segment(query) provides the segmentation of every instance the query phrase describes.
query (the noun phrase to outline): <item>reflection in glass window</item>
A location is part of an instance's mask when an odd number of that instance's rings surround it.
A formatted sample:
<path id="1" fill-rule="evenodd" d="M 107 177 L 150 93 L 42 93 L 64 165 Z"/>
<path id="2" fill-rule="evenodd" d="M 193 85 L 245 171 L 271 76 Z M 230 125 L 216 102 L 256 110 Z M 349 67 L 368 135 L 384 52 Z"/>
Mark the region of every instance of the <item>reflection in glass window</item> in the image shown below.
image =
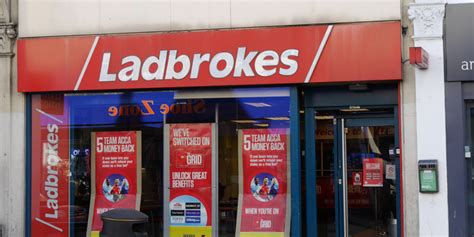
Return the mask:
<path id="1" fill-rule="evenodd" d="M 284 88 L 245 89 L 135 92 L 75 94 L 36 94 L 32 96 L 32 131 L 31 145 L 32 149 L 31 212 L 32 232 L 44 228 L 56 229 L 46 226 L 44 222 L 64 231 L 68 230 L 77 237 L 86 236 L 91 194 L 91 132 L 138 130 L 142 132 L 142 193 L 140 210 L 149 216 L 148 236 L 163 236 L 163 215 L 163 177 L 163 143 L 163 124 L 168 123 L 218 123 L 218 170 L 213 172 L 218 172 L 219 236 L 235 236 L 238 193 L 238 129 L 253 128 L 289 128 L 289 90 Z M 61 187 L 48 194 L 48 188 L 44 182 L 49 179 Z M 55 152 L 60 159 L 48 161 L 47 152 Z M 49 213 L 58 217 L 56 222 L 51 221 L 44 216 Z M 56 196 L 55 208 L 51 208 L 52 196 Z M 57 174 L 52 178 L 51 173 Z"/>

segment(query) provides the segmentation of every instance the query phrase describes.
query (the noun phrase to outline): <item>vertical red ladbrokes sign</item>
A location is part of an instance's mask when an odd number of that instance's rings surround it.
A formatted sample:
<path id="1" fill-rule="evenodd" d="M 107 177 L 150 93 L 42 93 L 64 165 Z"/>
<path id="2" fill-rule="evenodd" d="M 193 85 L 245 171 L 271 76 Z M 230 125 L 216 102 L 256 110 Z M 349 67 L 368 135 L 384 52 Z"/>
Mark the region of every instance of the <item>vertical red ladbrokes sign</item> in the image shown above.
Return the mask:
<path id="1" fill-rule="evenodd" d="M 92 186 L 91 205 L 89 213 L 88 230 L 88 236 L 99 236 L 99 232 L 102 228 L 101 214 L 109 210 L 117 208 L 130 208 L 139 210 L 141 197 L 141 131 L 109 131 L 107 132 L 97 132 L 92 134 L 92 176 L 91 180 Z"/>
<path id="2" fill-rule="evenodd" d="M 245 129 L 240 131 L 239 136 L 239 153 L 239 175 L 240 177 L 238 219 L 238 223 L 236 236 L 254 237 L 255 236 L 288 236 L 289 232 L 290 201 L 289 164 L 289 137 L 287 129 Z"/>
<path id="3" fill-rule="evenodd" d="M 69 129 L 68 112 L 66 108 L 63 96 L 34 95 L 32 99 L 32 130 L 31 178 L 31 232 L 34 236 L 65 237 L 69 236 Z"/>
<path id="4" fill-rule="evenodd" d="M 204 236 L 208 237 L 212 235 L 212 148 L 212 124 L 170 124 L 169 143 L 170 163 L 169 167 L 170 177 L 169 183 L 170 187 L 169 207 L 170 213 L 170 236 Z"/>

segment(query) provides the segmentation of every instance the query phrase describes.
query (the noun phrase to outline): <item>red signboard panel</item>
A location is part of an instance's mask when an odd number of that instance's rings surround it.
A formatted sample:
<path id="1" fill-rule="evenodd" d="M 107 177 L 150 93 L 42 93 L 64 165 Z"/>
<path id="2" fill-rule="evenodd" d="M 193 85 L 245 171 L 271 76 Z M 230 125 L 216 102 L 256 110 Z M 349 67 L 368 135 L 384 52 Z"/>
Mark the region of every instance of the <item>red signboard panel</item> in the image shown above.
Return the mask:
<path id="1" fill-rule="evenodd" d="M 288 146 L 289 138 L 287 129 L 243 129 L 242 132 L 241 150 L 242 154 L 241 161 L 241 173 L 239 174 L 243 180 L 241 188 L 239 211 L 240 227 L 237 226 L 239 233 L 258 233 L 262 235 L 255 234 L 254 236 L 268 236 L 268 233 L 280 233 L 282 237 L 284 232 L 286 234 L 289 227 L 288 218 L 290 214 L 288 203 L 289 189 L 288 176 L 290 175 L 288 171 Z"/>
<path id="2" fill-rule="evenodd" d="M 169 164 L 170 179 L 169 177 L 170 193 L 169 201 L 170 209 L 170 236 L 182 236 L 182 231 L 190 230 L 189 227 L 192 227 L 193 231 L 184 233 L 185 235 L 208 236 L 212 234 L 212 146 L 212 124 L 170 124 L 169 141 L 170 165 Z"/>
<path id="3" fill-rule="evenodd" d="M 383 159 L 379 158 L 365 158 L 367 159 L 363 159 L 363 186 L 366 187 L 383 187 Z"/>
<path id="4" fill-rule="evenodd" d="M 18 47 L 19 91 L 24 92 L 52 91 L 133 89 L 140 88 L 172 88 L 218 86 L 289 84 L 387 80 L 401 80 L 401 55 L 400 22 L 375 23 L 343 24 L 331 26 L 308 26 L 234 30 L 222 30 L 195 32 L 161 33 L 125 35 L 110 35 L 30 39 L 19 39 Z"/>
<path id="5" fill-rule="evenodd" d="M 69 189 L 69 179 L 70 175 L 69 170 L 69 124 L 67 107 L 64 104 L 64 98 L 48 98 L 35 95 L 32 100 L 32 141 L 31 168 L 31 232 L 39 236 L 64 237 L 69 236 L 69 220 L 70 216 Z"/>
<path id="6" fill-rule="evenodd" d="M 110 210 L 117 208 L 126 208 L 139 209 L 141 193 L 141 182 L 139 179 L 141 170 L 140 163 L 141 165 L 140 143 L 139 138 L 142 133 L 135 131 L 108 131 L 106 132 L 96 132 L 93 138 L 93 161 L 94 169 L 92 181 L 95 185 L 94 195 L 91 198 L 91 205 L 88 225 L 88 231 L 92 231 L 92 233 L 98 233 L 102 228 L 101 214 Z"/>

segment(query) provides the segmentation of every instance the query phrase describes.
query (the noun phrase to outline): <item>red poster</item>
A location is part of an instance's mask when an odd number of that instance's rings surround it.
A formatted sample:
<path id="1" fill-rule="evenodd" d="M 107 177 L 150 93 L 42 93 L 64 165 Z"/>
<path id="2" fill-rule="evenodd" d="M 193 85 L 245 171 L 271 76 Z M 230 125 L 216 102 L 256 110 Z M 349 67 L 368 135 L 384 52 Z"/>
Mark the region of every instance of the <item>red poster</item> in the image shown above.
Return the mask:
<path id="1" fill-rule="evenodd" d="M 93 166 L 92 175 L 93 192 L 91 196 L 91 206 L 89 214 L 88 233 L 92 236 L 97 236 L 102 227 L 101 214 L 109 210 L 117 208 L 130 208 L 139 209 L 141 194 L 141 133 L 138 131 L 109 131 L 107 132 L 97 132 L 92 134 L 92 146 L 93 150 L 92 157 L 92 162 Z"/>
<path id="2" fill-rule="evenodd" d="M 263 236 L 272 233 L 288 234 L 289 224 L 289 185 L 288 181 L 289 175 L 288 164 L 289 160 L 288 151 L 289 153 L 288 144 L 289 141 L 287 129 L 243 129 L 240 134 L 241 150 L 241 165 L 239 174 L 241 178 L 240 187 L 241 192 L 239 198 L 238 220 L 241 225 L 237 227 L 239 236 Z"/>
<path id="3" fill-rule="evenodd" d="M 31 231 L 36 236 L 61 237 L 65 237 L 69 236 L 69 210 L 70 206 L 69 199 L 69 179 L 70 175 L 69 162 L 69 122 L 67 106 L 64 106 L 64 97 L 56 98 L 37 95 L 34 95 L 32 99 L 32 131 L 31 178 Z"/>
<path id="4" fill-rule="evenodd" d="M 169 201 L 170 217 L 170 236 L 181 236 L 185 235 L 206 236 L 211 236 L 212 232 L 212 128 L 212 124 L 171 124 L 169 135 L 169 150 L 170 158 L 169 173 L 170 197 Z"/>
<path id="5" fill-rule="evenodd" d="M 383 187 L 383 159 L 379 158 L 365 158 L 367 159 L 363 159 L 363 186 L 366 187 Z"/>

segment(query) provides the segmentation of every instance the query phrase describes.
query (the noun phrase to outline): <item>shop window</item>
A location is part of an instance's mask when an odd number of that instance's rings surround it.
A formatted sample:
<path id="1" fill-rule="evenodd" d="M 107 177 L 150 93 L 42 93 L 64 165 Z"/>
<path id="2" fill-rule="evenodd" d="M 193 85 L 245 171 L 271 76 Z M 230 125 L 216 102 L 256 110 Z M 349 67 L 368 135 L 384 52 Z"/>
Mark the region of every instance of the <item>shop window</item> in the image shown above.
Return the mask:
<path id="1" fill-rule="evenodd" d="M 132 183 L 141 186 L 141 195 L 135 196 L 140 203 L 140 210 L 149 216 L 148 231 L 149 236 L 163 236 L 166 220 L 171 218 L 164 208 L 169 202 L 164 195 L 164 188 L 169 180 L 164 180 L 165 157 L 169 156 L 165 150 L 165 124 L 197 124 L 202 123 L 215 124 L 217 141 L 216 151 L 218 164 L 212 172 L 218 180 L 217 195 L 218 210 L 217 217 L 219 236 L 234 236 L 236 231 L 239 190 L 239 130 L 255 128 L 265 129 L 282 128 L 289 129 L 289 90 L 285 88 L 242 89 L 179 91 L 133 92 L 74 94 L 53 93 L 32 95 L 31 112 L 31 186 L 31 233 L 42 233 L 42 237 L 54 233 L 69 233 L 75 237 L 86 236 L 90 218 L 91 198 L 94 194 L 92 174 L 99 172 L 91 160 L 97 145 L 93 139 L 94 134 L 105 134 L 114 132 L 139 131 L 141 151 L 137 156 L 141 161 L 140 180 L 134 183 L 134 177 L 110 176 L 95 183 L 101 185 L 98 189 L 108 194 L 111 202 L 121 202 L 131 195 Z M 115 185 L 121 189 L 112 194 Z"/>

